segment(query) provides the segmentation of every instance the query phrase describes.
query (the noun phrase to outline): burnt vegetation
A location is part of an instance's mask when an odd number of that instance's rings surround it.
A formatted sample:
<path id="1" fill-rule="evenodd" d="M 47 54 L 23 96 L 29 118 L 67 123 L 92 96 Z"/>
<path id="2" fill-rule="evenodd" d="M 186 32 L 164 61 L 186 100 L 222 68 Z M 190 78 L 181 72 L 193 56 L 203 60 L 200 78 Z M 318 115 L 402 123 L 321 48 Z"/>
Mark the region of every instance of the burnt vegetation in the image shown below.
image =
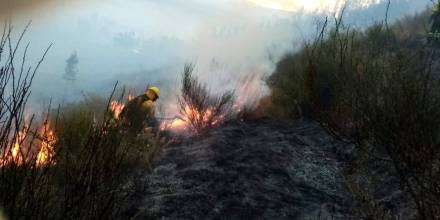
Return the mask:
<path id="1" fill-rule="evenodd" d="M 286 55 L 278 64 L 275 72 L 269 80 L 272 91 L 272 105 L 270 113 L 275 118 L 295 118 L 306 117 L 317 121 L 333 135 L 340 140 L 356 147 L 352 154 L 353 159 L 348 163 L 346 172 L 347 186 L 351 191 L 358 204 L 357 214 L 360 219 L 399 219 L 398 213 L 377 195 L 383 188 L 395 183 L 403 194 L 403 202 L 414 211 L 410 214 L 417 219 L 440 219 L 440 213 L 440 82 L 438 41 L 427 40 L 429 23 L 429 13 L 425 12 L 412 17 L 408 17 L 391 25 L 386 22 L 376 24 L 364 30 L 353 29 L 343 23 L 343 19 L 336 19 L 333 27 L 329 27 L 331 22 L 324 21 L 314 40 L 306 43 L 298 52 Z"/>

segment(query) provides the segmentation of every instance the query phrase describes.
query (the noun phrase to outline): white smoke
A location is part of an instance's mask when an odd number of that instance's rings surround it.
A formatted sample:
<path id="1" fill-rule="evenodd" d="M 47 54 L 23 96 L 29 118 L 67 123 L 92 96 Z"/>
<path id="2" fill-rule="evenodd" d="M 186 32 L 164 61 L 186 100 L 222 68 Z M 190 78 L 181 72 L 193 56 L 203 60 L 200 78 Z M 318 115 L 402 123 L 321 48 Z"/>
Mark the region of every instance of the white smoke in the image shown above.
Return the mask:
<path id="1" fill-rule="evenodd" d="M 25 13 L 15 16 L 14 24 L 34 20 L 25 40 L 31 42 L 30 63 L 41 55 L 40 51 L 50 43 L 54 45 L 37 76 L 33 94 L 40 100 L 52 98 L 56 101 L 64 101 L 57 96 L 67 89 L 63 80 L 65 61 L 72 51 L 77 51 L 79 60 L 77 78 L 74 89 L 77 99 L 82 97 L 83 92 L 93 91 L 107 96 L 116 80 L 128 86 L 142 87 L 150 83 L 157 83 L 163 88 L 162 97 L 169 97 L 170 102 L 175 101 L 179 78 L 185 62 L 194 62 L 196 66 L 196 74 L 211 87 L 213 93 L 234 89 L 240 101 L 245 100 L 252 102 L 267 94 L 268 90 L 264 81 L 273 71 L 277 60 L 284 54 L 297 48 L 316 31 L 316 21 L 323 20 L 324 16 L 337 15 L 345 3 L 348 11 L 377 6 L 380 0 L 269 0 L 189 0 L 185 1 L 173 0 L 112 0 L 105 1 L 91 0 L 80 0 L 73 4 L 66 4 L 67 0 L 52 0 L 49 8 L 38 7 L 31 13 Z M 422 4 L 420 0 L 392 0 L 395 9 L 403 5 L 415 6 L 402 11 L 408 13 L 423 9 L 427 0 Z M 380 16 L 367 18 L 373 21 L 383 17 L 384 12 L 383 7 L 377 9 Z"/>

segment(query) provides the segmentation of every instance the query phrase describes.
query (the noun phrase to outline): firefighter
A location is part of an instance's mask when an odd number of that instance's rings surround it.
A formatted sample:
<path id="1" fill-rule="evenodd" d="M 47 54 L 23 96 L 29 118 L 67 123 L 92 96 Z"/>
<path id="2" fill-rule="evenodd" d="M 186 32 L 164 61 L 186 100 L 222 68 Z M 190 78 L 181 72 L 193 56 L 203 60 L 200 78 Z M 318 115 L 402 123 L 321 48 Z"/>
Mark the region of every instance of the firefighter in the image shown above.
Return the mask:
<path id="1" fill-rule="evenodd" d="M 136 97 L 128 102 L 124 108 L 121 113 L 121 118 L 123 123 L 128 129 L 131 133 L 136 134 L 140 133 L 146 126 L 155 127 L 156 123 L 154 108 L 155 102 L 159 98 L 160 92 L 159 88 L 153 86 L 148 88 L 144 94 Z"/>

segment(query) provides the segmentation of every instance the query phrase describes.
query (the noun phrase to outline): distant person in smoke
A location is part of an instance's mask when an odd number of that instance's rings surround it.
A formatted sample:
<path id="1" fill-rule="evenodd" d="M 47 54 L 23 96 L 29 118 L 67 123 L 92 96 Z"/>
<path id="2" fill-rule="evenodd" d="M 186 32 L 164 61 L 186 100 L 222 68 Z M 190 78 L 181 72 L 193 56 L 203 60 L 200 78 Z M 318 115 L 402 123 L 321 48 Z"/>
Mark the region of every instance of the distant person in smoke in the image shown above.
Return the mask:
<path id="1" fill-rule="evenodd" d="M 127 126 L 128 130 L 133 134 L 137 134 L 143 130 L 147 126 L 154 127 L 157 123 L 155 117 L 155 111 L 154 109 L 155 103 L 159 97 L 160 91 L 158 87 L 151 86 L 147 89 L 145 93 L 134 98 L 128 102 L 122 111 L 121 114 L 122 123 Z"/>
<path id="2" fill-rule="evenodd" d="M 432 13 L 430 19 L 431 27 L 429 35 L 430 35 L 429 40 L 431 41 L 438 42 L 440 39 L 440 1 L 438 1 L 438 2 L 434 4 Z"/>

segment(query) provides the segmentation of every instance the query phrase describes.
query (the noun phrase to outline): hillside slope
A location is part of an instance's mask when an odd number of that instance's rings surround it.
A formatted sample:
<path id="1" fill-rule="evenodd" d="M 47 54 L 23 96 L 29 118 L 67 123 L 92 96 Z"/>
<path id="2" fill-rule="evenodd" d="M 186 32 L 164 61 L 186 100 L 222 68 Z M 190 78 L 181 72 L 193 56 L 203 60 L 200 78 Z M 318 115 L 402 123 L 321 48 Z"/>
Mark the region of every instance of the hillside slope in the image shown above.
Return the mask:
<path id="1" fill-rule="evenodd" d="M 341 165 L 336 158 L 337 143 L 316 124 L 311 122 L 300 122 L 289 125 L 281 125 L 266 121 L 245 123 L 232 123 L 211 132 L 207 137 L 166 148 L 157 162 L 152 174 L 145 178 L 145 192 L 134 213 L 134 219 L 287 219 L 315 219 L 332 216 L 336 219 L 347 219 L 351 202 L 345 198 L 350 198 L 343 189 L 340 173 Z"/>

